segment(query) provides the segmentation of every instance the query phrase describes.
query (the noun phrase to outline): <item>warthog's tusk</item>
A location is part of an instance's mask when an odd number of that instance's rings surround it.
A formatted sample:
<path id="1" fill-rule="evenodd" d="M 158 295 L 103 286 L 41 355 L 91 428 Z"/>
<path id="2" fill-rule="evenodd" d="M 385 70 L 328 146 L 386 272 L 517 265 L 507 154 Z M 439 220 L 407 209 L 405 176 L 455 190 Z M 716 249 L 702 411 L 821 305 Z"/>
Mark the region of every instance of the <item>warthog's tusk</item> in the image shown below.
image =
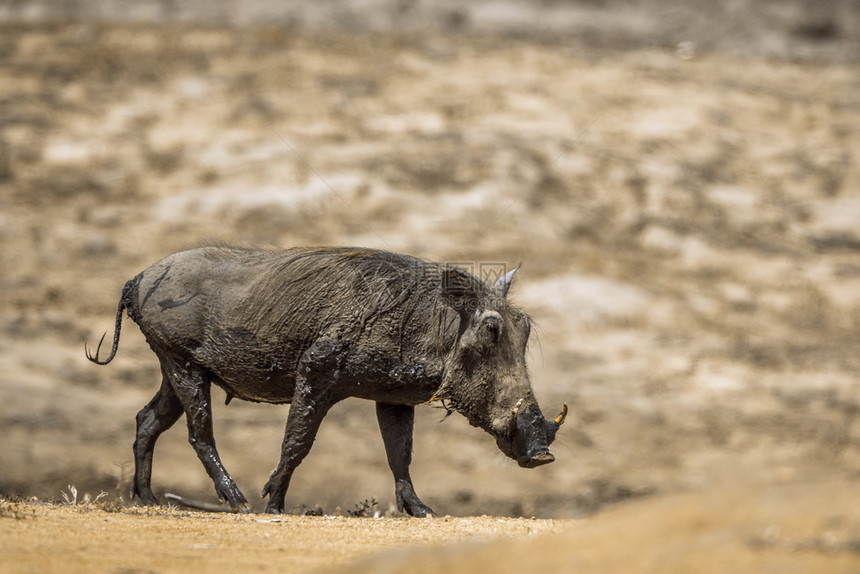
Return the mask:
<path id="1" fill-rule="evenodd" d="M 508 428 L 508 435 L 513 436 L 516 431 L 517 425 L 517 418 L 519 409 L 523 402 L 523 399 L 520 399 L 512 410 Z"/>
<path id="2" fill-rule="evenodd" d="M 568 404 L 564 403 L 561 411 L 559 415 L 555 420 L 555 421 L 560 427 L 564 422 L 568 413 Z"/>

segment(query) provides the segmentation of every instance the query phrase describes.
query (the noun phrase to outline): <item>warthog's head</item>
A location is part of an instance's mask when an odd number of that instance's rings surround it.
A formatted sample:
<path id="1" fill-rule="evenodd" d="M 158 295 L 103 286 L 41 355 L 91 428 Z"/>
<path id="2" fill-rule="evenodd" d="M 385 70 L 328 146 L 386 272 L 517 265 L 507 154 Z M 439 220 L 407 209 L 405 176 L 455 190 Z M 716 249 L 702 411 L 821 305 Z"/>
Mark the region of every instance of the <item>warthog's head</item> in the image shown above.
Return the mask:
<path id="1" fill-rule="evenodd" d="M 453 409 L 466 416 L 471 424 L 484 429 L 494 437 L 501 451 L 524 468 L 533 468 L 555 461 L 549 449 L 567 413 L 567 404 L 555 420 L 545 419 L 533 393 L 526 366 L 525 353 L 530 333 L 530 319 L 524 312 L 508 304 L 506 297 L 516 269 L 501 277 L 492 288 L 456 268 L 448 268 L 443 275 L 443 290 L 460 315 L 459 336 L 447 360 L 440 398 L 446 399 Z"/>

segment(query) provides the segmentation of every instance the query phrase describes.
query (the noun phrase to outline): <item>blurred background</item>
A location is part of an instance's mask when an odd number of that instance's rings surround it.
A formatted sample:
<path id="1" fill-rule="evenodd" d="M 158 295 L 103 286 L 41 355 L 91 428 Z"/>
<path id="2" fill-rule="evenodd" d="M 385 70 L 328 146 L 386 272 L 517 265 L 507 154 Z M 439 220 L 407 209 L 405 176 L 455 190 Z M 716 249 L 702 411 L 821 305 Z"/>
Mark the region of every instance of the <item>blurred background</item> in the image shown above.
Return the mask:
<path id="1" fill-rule="evenodd" d="M 110 330 L 124 281 L 171 252 L 216 243 L 268 246 L 360 245 L 447 261 L 523 263 L 510 297 L 537 322 L 528 356 L 533 384 L 545 413 L 553 417 L 564 400 L 572 411 L 553 449 L 557 463 L 527 471 L 501 456 L 491 437 L 437 408 L 418 408 L 413 475 L 418 495 L 440 514 L 577 517 L 626 498 L 708 488 L 736 479 L 759 485 L 860 475 L 860 167 L 860 5 L 850 0 L 751 1 L 583 0 L 437 2 L 403 0 L 258 2 L 2 1 L 0 15 L 0 493 L 57 498 L 66 487 L 128 499 L 135 414 L 159 388 L 158 362 L 127 317 L 118 356 L 108 368 L 87 363 L 82 347 Z M 334 408 L 287 492 L 287 506 L 320 505 L 329 513 L 373 497 L 389 511 L 394 491 L 371 403 L 351 399 Z M 258 493 L 277 461 L 288 407 L 231 402 L 215 387 L 215 434 L 225 465 L 259 511 Z M 159 440 L 154 466 L 153 489 L 214 501 L 214 490 L 179 423 Z"/>

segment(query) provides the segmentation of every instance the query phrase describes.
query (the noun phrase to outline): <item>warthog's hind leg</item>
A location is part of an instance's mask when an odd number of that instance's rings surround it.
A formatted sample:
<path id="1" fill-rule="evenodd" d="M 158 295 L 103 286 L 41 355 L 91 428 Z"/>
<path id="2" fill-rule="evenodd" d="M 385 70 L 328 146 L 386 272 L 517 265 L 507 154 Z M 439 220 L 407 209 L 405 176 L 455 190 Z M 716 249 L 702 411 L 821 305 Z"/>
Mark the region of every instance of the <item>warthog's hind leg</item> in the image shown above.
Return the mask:
<path id="1" fill-rule="evenodd" d="M 181 403 L 187 418 L 189 441 L 212 479 L 219 499 L 228 504 L 234 512 L 251 512 L 250 506 L 224 467 L 217 452 L 213 435 L 210 388 L 210 381 L 205 371 L 193 363 L 184 363 L 162 358 L 162 369 Z"/>
<path id="2" fill-rule="evenodd" d="M 377 416 L 389 464 L 394 476 L 396 500 L 398 510 L 405 511 L 411 516 L 425 517 L 435 513 L 419 499 L 415 493 L 409 472 L 412 454 L 414 414 L 414 406 L 377 403 L 376 408 Z"/>
<path id="3" fill-rule="evenodd" d="M 159 436 L 175 424 L 183 412 L 181 403 L 165 377 L 159 391 L 147 405 L 139 411 L 136 418 L 137 424 L 136 439 L 133 446 L 135 465 L 135 470 L 132 488 L 132 497 L 137 496 L 146 505 L 158 505 L 158 500 L 151 490 L 151 478 L 153 454 L 155 444 Z"/>

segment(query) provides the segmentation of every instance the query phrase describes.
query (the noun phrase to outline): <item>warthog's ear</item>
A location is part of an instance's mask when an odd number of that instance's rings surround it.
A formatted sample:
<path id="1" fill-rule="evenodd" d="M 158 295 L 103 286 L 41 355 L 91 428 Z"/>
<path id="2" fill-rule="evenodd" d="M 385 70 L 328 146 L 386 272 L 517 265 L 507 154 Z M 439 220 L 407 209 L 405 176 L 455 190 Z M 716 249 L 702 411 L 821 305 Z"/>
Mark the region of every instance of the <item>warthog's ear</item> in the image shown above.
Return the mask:
<path id="1" fill-rule="evenodd" d="M 441 278 L 441 290 L 450 303 L 464 319 L 471 317 L 475 312 L 479 305 L 479 296 L 476 290 L 476 279 L 471 275 L 463 270 L 451 265 L 447 265 L 442 269 Z"/>
<path id="2" fill-rule="evenodd" d="M 512 270 L 508 272 L 498 279 L 493 288 L 502 298 L 505 298 L 515 275 L 516 271 L 521 267 L 522 263 Z"/>

